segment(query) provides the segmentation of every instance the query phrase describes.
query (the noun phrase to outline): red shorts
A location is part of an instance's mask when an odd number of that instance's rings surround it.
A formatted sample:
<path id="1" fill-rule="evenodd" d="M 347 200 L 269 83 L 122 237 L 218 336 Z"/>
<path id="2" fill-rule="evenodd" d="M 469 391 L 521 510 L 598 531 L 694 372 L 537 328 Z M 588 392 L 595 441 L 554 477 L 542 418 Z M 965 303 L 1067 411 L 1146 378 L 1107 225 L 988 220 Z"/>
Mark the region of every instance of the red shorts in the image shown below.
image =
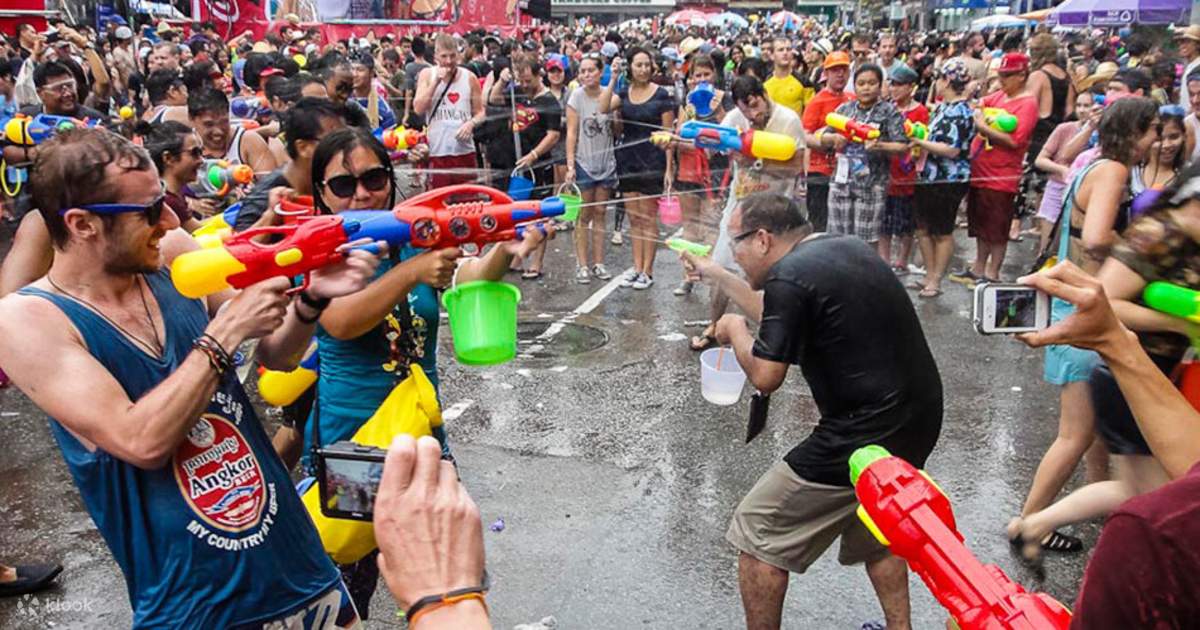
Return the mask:
<path id="1" fill-rule="evenodd" d="M 478 178 L 475 153 L 461 155 L 449 156 L 438 156 L 429 158 L 429 168 L 433 171 L 430 175 L 429 186 L 431 190 L 451 185 L 474 182 Z M 452 172 L 437 172 L 442 169 L 446 169 Z"/>
<path id="2" fill-rule="evenodd" d="M 968 236 L 977 238 L 984 243 L 1007 243 L 1011 221 L 1015 214 L 1016 193 L 1012 193 L 981 188 L 970 187 L 967 200 Z"/>

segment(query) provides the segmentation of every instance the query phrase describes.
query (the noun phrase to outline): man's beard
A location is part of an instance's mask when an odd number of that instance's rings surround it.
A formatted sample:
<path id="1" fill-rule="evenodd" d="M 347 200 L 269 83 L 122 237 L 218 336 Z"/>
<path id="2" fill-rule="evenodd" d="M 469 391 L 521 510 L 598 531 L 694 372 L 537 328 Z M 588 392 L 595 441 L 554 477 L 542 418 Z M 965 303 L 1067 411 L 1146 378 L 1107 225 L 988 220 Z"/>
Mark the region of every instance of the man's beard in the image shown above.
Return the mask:
<path id="1" fill-rule="evenodd" d="M 143 256 L 137 255 L 123 248 L 118 250 L 115 243 L 108 250 L 103 266 L 106 273 L 113 275 L 142 274 L 154 273 L 159 271 L 161 267 L 161 257 L 156 256 L 154 263 L 148 263 Z"/>

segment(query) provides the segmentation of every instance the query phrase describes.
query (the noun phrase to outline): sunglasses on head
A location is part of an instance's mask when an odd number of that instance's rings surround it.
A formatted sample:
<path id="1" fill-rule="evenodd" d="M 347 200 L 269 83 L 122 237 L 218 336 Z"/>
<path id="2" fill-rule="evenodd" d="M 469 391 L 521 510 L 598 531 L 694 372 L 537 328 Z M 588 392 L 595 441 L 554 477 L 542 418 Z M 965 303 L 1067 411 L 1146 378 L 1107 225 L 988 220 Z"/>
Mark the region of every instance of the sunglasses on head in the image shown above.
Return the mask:
<path id="1" fill-rule="evenodd" d="M 74 207 L 98 214 L 107 215 L 113 215 L 127 213 L 142 213 L 149 225 L 156 225 L 161 219 L 165 203 L 165 196 L 161 195 L 149 204 L 132 204 L 112 203 L 80 205 Z M 65 214 L 70 208 L 60 210 L 60 214 Z"/>
<path id="2" fill-rule="evenodd" d="M 329 192 L 339 198 L 349 198 L 354 195 L 360 182 L 367 191 L 377 192 L 386 188 L 390 180 L 390 175 L 385 167 L 379 166 L 368 170 L 357 176 L 350 174 L 339 175 L 321 182 Z"/>

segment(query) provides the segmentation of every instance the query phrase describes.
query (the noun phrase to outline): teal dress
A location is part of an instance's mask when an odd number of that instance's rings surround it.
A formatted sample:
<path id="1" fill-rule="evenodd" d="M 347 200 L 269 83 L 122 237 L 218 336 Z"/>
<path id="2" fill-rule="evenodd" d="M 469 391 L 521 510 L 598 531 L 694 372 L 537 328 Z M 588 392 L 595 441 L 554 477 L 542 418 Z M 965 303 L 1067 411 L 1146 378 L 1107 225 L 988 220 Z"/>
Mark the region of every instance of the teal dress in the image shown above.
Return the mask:
<path id="1" fill-rule="evenodd" d="M 307 467 L 312 445 L 314 423 L 319 419 L 321 446 L 350 438 L 365 421 L 371 417 L 399 381 L 408 376 L 407 366 L 414 362 L 420 365 L 436 389 L 438 385 L 436 365 L 437 332 L 440 316 L 437 292 L 428 285 L 418 284 L 409 292 L 407 302 L 398 304 L 380 325 L 357 338 L 350 340 L 337 340 L 322 327 L 317 327 L 319 361 L 318 394 L 305 431 L 304 463 Z M 422 252 L 407 245 L 395 257 L 382 260 L 376 274 L 376 280 L 397 264 Z M 439 426 L 434 432 L 446 451 L 445 434 Z"/>

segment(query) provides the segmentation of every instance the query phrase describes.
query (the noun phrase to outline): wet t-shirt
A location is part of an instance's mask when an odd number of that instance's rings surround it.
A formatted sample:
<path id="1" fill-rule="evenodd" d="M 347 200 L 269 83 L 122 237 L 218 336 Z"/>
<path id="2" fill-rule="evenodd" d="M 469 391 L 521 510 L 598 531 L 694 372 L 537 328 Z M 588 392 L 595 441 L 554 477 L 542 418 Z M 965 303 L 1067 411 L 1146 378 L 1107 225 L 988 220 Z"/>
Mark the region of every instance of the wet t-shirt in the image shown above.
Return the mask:
<path id="1" fill-rule="evenodd" d="M 765 282 L 763 316 L 753 353 L 758 358 L 800 366 L 822 417 L 810 436 L 786 455 L 784 460 L 805 480 L 836 486 L 850 486 L 848 459 L 857 448 L 876 443 L 921 468 L 939 436 L 942 419 L 942 387 L 938 370 L 907 292 L 872 247 L 852 236 L 819 235 L 799 244 L 772 267 Z"/>

